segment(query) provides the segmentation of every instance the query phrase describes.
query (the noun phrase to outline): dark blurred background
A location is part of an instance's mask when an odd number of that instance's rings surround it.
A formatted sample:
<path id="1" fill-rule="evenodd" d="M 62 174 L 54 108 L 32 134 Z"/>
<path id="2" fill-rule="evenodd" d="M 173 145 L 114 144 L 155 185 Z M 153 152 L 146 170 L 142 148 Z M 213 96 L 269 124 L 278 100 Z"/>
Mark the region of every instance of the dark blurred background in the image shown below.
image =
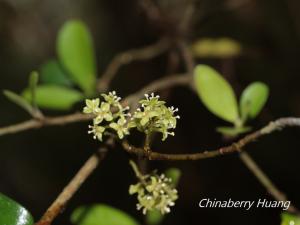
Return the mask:
<path id="1" fill-rule="evenodd" d="M 98 66 L 98 75 L 102 73 L 114 55 L 127 49 L 141 47 L 155 42 L 163 32 L 178 34 L 171 26 L 181 21 L 183 8 L 187 1 L 181 0 L 161 0 L 158 4 L 170 22 L 165 24 L 155 24 L 150 22 L 140 6 L 139 0 L 89 0 L 42 1 L 32 0 L 0 0 L 0 89 L 8 89 L 19 92 L 27 85 L 28 74 L 48 59 L 55 57 L 55 40 L 58 29 L 69 18 L 80 18 L 90 27 L 95 43 Z M 202 37 L 230 37 L 240 42 L 245 50 L 245 54 L 230 60 L 230 70 L 224 70 L 224 74 L 232 83 L 238 93 L 252 81 L 261 80 L 270 86 L 270 97 L 266 107 L 257 120 L 250 122 L 254 128 L 259 128 L 271 120 L 286 116 L 300 116 L 299 62 L 300 50 L 300 2 L 296 0 L 200 0 L 194 2 L 194 12 L 188 28 L 181 35 L 190 43 Z M 19 201 L 31 211 L 36 219 L 38 219 L 87 158 L 93 153 L 98 146 L 86 132 L 88 123 L 77 123 L 65 126 L 49 127 L 0 137 L 0 191 Z M 270 224 L 280 224 L 280 209 L 254 209 L 247 211 L 240 209 L 200 209 L 197 204 L 201 198 L 216 198 L 220 200 L 231 198 L 237 200 L 257 200 L 264 197 L 271 199 L 263 187 L 242 163 L 236 154 L 228 156 L 194 162 L 151 162 L 149 167 L 163 169 L 172 166 L 180 168 L 183 173 L 179 186 L 180 197 L 171 214 L 166 217 L 164 224 L 214 225 L 225 224 L 237 225 Z M 108 204 L 121 209 L 142 220 L 141 213 L 135 210 L 136 198 L 128 195 L 128 186 L 136 181 L 132 171 L 128 165 L 128 155 L 117 146 L 73 198 L 63 214 L 56 219 L 54 224 L 70 224 L 69 216 L 73 209 L 79 205 L 99 202 Z M 207 111 L 193 92 L 186 88 L 174 88 L 168 94 L 168 103 L 179 108 L 181 117 L 176 130 L 176 136 L 161 144 L 159 138 L 154 144 L 155 148 L 165 152 L 195 152 L 204 149 L 213 149 L 224 145 L 224 139 L 215 131 L 215 127 L 226 124 Z M 299 181 L 300 129 L 291 128 L 273 134 L 247 146 L 249 153 L 296 206 L 300 207 Z M 135 62 L 121 69 L 114 80 L 111 89 L 116 90 L 121 96 L 125 96 L 167 73 L 168 52 L 148 62 Z M 0 95 L 0 125 L 4 126 L 30 118 L 25 112 Z M 217 59 L 200 59 L 196 62 L 207 63 L 222 71 L 228 61 Z M 44 111 L 46 115 L 56 115 L 64 113 Z M 185 68 L 180 64 L 175 72 L 180 72 Z"/>

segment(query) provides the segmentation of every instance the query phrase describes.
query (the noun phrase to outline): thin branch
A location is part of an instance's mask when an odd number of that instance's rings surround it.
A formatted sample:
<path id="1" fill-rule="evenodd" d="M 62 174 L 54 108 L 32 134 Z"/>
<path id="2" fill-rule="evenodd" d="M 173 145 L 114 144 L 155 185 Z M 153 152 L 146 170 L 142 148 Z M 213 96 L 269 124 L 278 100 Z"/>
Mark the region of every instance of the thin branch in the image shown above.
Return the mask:
<path id="1" fill-rule="evenodd" d="M 104 158 L 107 152 L 107 148 L 105 146 L 104 148 L 100 148 L 98 152 L 92 155 L 85 163 L 73 178 L 47 210 L 42 217 L 35 225 L 50 225 L 55 218 L 63 211 L 66 205 L 71 198 L 77 191 L 85 181 L 97 167 L 99 164 Z"/>
<path id="2" fill-rule="evenodd" d="M 183 58 L 184 64 L 185 62 L 186 70 L 191 77 L 193 75 L 193 71 L 195 66 L 195 63 L 193 57 L 190 52 L 187 45 L 184 41 L 180 41 L 178 44 L 179 49 Z"/>
<path id="3" fill-rule="evenodd" d="M 171 161 L 180 160 L 197 160 L 216 157 L 219 156 L 232 153 L 239 152 L 248 144 L 256 140 L 261 137 L 286 127 L 300 126 L 300 118 L 287 117 L 289 118 L 282 118 L 270 123 L 266 126 L 257 131 L 247 135 L 243 138 L 236 142 L 228 146 L 222 147 L 218 149 L 214 150 L 205 150 L 199 153 L 175 154 L 169 154 L 159 153 L 152 150 L 146 154 L 143 150 L 143 148 L 136 147 L 131 145 L 126 141 L 122 142 L 123 147 L 127 152 L 135 154 L 146 157 L 150 160 L 167 160 Z"/>
<path id="4" fill-rule="evenodd" d="M 176 86 L 187 86 L 191 85 L 192 81 L 192 78 L 183 73 L 184 74 L 178 74 L 165 77 L 158 80 L 154 81 L 148 85 L 131 95 L 130 95 L 125 99 L 124 100 L 125 105 L 133 104 L 138 102 L 139 98 L 140 99 L 147 93 L 157 92 L 169 88 Z M 132 106 L 133 110 L 136 106 Z"/>
<path id="5" fill-rule="evenodd" d="M 125 65 L 130 63 L 133 61 L 143 61 L 148 60 L 157 56 L 161 54 L 171 47 L 171 43 L 170 39 L 166 38 L 161 38 L 159 41 L 151 45 L 142 48 L 129 50 L 121 53 L 115 56 L 108 66 L 106 70 L 97 83 L 97 90 L 100 92 L 106 91 L 110 85 L 111 82 L 114 77 L 122 65 Z"/>
<path id="6" fill-rule="evenodd" d="M 247 167 L 267 190 L 271 196 L 272 196 L 278 201 L 288 201 L 288 200 L 285 194 L 280 191 L 275 185 L 262 170 L 256 163 L 248 153 L 244 151 L 240 153 L 240 158 L 242 161 Z M 286 210 L 291 213 L 295 213 L 299 215 L 300 213 L 296 207 L 291 204 L 290 203 L 290 207 Z"/>
<path id="7" fill-rule="evenodd" d="M 62 125 L 76 122 L 85 121 L 92 119 L 93 118 L 89 115 L 84 114 L 80 113 L 75 113 L 69 115 L 54 117 L 44 117 L 44 118 L 40 120 L 36 119 L 32 119 L 16 124 L 0 128 L 0 136 L 4 136 L 3 135 L 16 133 L 27 130 L 36 128 L 40 128 L 45 126 Z"/>
<path id="8" fill-rule="evenodd" d="M 87 121 L 93 118 L 91 115 L 83 114 L 78 112 L 68 115 L 53 117 L 45 117 L 41 120 L 35 119 L 30 119 L 30 120 L 0 128 L 0 136 L 16 133 L 32 129 L 36 129 L 47 126 L 62 125 L 78 122 Z M 182 74 L 177 74 L 179 75 L 175 75 L 167 77 L 154 81 L 135 93 L 130 95 L 122 100 L 122 105 L 128 105 L 142 97 L 144 93 L 155 92 L 164 89 L 169 88 L 176 85 L 186 85 L 190 83 L 191 79 L 187 77 Z"/>
<path id="9" fill-rule="evenodd" d="M 160 9 L 156 6 L 152 0 L 139 0 L 140 6 L 143 10 L 148 19 L 151 23 L 158 23 L 162 18 L 160 17 L 162 17 Z"/>

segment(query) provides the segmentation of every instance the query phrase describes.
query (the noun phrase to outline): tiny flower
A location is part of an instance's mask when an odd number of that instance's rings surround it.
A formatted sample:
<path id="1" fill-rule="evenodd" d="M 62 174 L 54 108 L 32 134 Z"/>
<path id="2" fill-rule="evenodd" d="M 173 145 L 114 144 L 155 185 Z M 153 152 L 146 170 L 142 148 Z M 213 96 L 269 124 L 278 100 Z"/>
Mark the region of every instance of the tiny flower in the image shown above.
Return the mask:
<path id="1" fill-rule="evenodd" d="M 99 126 L 95 124 L 93 126 L 89 125 L 90 130 L 88 131 L 89 135 L 91 133 L 93 134 L 93 138 L 102 141 L 103 134 L 105 130 L 105 127 Z"/>
<path id="2" fill-rule="evenodd" d="M 123 117 L 121 117 L 117 122 L 117 123 L 114 122 L 110 123 L 110 125 L 109 126 L 114 129 L 117 133 L 120 139 L 123 139 L 124 135 L 128 135 L 129 133 L 128 128 L 124 125 L 126 125 L 126 119 Z"/>
<path id="3" fill-rule="evenodd" d="M 99 109 L 99 106 L 100 102 L 99 98 L 95 99 L 91 99 L 93 100 L 87 99 L 86 100 L 86 105 L 83 110 L 83 112 L 87 114 L 92 113 L 97 113 Z"/>
<path id="4" fill-rule="evenodd" d="M 119 101 L 120 103 L 121 98 L 117 96 L 115 91 L 111 91 L 113 92 L 109 92 L 109 94 L 102 94 L 102 96 L 105 100 L 108 103 L 114 106 L 115 106 L 119 105 Z"/>

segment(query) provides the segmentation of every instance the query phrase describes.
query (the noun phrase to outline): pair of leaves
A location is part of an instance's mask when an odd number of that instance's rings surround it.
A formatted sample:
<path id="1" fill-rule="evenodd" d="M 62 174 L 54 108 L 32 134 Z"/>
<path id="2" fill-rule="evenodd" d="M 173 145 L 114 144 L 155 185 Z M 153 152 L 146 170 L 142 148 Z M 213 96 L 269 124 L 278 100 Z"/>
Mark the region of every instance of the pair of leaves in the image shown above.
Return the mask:
<path id="1" fill-rule="evenodd" d="M 136 221 L 130 216 L 124 212 L 120 210 L 107 205 L 101 204 L 94 204 L 96 205 L 88 206 L 82 206 L 74 210 L 74 211 L 71 216 L 71 222 L 75 225 L 129 225 L 138 225 L 140 224 Z"/>
<path id="2" fill-rule="evenodd" d="M 37 104 L 42 108 L 65 110 L 70 109 L 74 103 L 84 99 L 84 95 L 87 96 L 93 95 L 95 91 L 96 71 L 96 63 L 95 56 L 91 34 L 85 24 L 78 20 L 72 20 L 65 23 L 60 30 L 58 34 L 56 46 L 57 48 L 57 53 L 59 61 L 55 60 L 51 60 L 49 61 L 41 67 L 41 78 L 44 84 L 37 87 Z M 84 93 L 84 94 L 70 87 L 73 83 L 77 84 Z M 28 90 L 25 90 L 24 95 L 28 100 Z"/>
<path id="3" fill-rule="evenodd" d="M 231 86 L 217 71 L 210 67 L 206 65 L 199 65 L 195 67 L 194 75 L 195 83 L 198 94 L 203 103 L 212 113 L 226 121 L 230 122 L 236 125 L 236 128 L 241 128 L 240 125 L 245 123 L 247 119 L 252 119 L 256 117 L 262 109 L 265 104 L 268 97 L 268 87 L 264 83 L 260 82 L 255 82 L 249 85 L 243 92 L 241 96 L 239 106 L 234 92 Z M 232 131 L 239 133 L 249 129 L 245 129 L 239 130 Z"/>
<path id="4" fill-rule="evenodd" d="M 32 105 L 27 102 L 32 102 L 42 108 L 57 110 L 68 110 L 77 102 L 95 93 L 96 73 L 96 64 L 95 55 L 93 47 L 93 43 L 91 35 L 88 29 L 84 23 L 78 20 L 72 20 L 65 23 L 59 31 L 57 39 L 57 53 L 59 60 L 49 60 L 48 62 L 41 66 L 41 79 L 43 84 L 33 87 L 35 88 L 34 95 L 32 95 L 32 89 L 31 85 L 23 91 L 22 97 L 9 91 L 5 91 L 5 95 L 11 100 L 21 106 L 32 114 L 31 110 Z M 71 87 L 73 83 L 79 86 L 79 87 L 84 93 L 84 94 Z M 23 100 L 26 99 L 27 103 Z"/>
<path id="5" fill-rule="evenodd" d="M 0 193 L 0 224 L 3 225 L 33 225 L 33 219 L 31 215 L 26 209 L 16 202 L 4 195 Z"/>

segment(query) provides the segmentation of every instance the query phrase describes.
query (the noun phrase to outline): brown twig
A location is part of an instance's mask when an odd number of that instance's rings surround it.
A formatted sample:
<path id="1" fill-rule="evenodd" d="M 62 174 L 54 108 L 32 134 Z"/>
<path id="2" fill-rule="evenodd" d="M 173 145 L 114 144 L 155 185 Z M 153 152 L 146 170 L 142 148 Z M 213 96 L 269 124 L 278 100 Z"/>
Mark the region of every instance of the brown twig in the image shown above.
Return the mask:
<path id="1" fill-rule="evenodd" d="M 152 0 L 139 0 L 140 6 L 141 8 L 144 12 L 146 16 L 151 23 L 159 25 L 159 23 L 157 22 L 161 21 L 162 17 L 160 9 L 156 6 Z"/>
<path id="2" fill-rule="evenodd" d="M 256 163 L 252 158 L 247 152 L 244 151 L 240 153 L 240 157 L 242 161 L 247 167 L 255 176 L 259 181 L 267 190 L 271 196 L 272 196 L 278 201 L 288 201 L 288 200 L 285 194 L 281 192 L 269 178 Z M 290 206 L 287 210 L 288 212 L 293 213 L 300 215 L 299 211 L 296 207 L 291 204 L 290 205 Z"/>
<path id="3" fill-rule="evenodd" d="M 128 96 L 125 100 L 127 100 L 123 102 L 127 104 L 127 105 L 132 104 L 132 109 L 136 109 L 134 104 L 138 102 L 139 99 L 143 97 L 144 94 L 153 92 L 157 92 L 169 88 L 180 85 L 183 86 L 187 86 L 191 85 L 192 81 L 192 77 L 188 77 L 185 73 L 181 74 L 178 74 L 165 77 L 155 81 L 146 86 L 133 94 Z"/>
<path id="4" fill-rule="evenodd" d="M 131 63 L 133 61 L 141 61 L 148 60 L 157 56 L 161 54 L 166 51 L 170 47 L 172 43 L 170 39 L 166 38 L 161 38 L 159 41 L 151 45 L 142 48 L 136 49 L 132 49 L 121 53 L 115 56 L 108 66 L 106 70 L 101 77 L 97 83 L 97 90 L 100 92 L 108 91 L 107 90 L 110 85 L 110 83 L 118 71 L 121 66 L 124 65 Z"/>
<path id="5" fill-rule="evenodd" d="M 152 150 L 146 155 L 142 148 L 136 147 L 131 145 L 126 141 L 122 142 L 123 147 L 127 152 L 135 154 L 146 157 L 150 160 L 167 160 L 171 161 L 180 160 L 198 160 L 202 159 L 211 158 L 231 153 L 240 152 L 243 147 L 261 137 L 286 127 L 300 126 L 300 118 L 288 117 L 290 118 L 282 118 L 270 123 L 266 126 L 257 131 L 247 135 L 243 138 L 236 142 L 228 146 L 222 147 L 218 149 L 214 150 L 206 150 L 199 153 L 175 154 L 169 154 L 159 153 Z"/>
<path id="6" fill-rule="evenodd" d="M 188 48 L 187 44 L 183 41 L 180 41 L 178 44 L 179 49 L 183 58 L 184 63 L 186 67 L 186 70 L 190 76 L 192 76 L 195 64 L 193 57 L 188 49 Z"/>
<path id="7" fill-rule="evenodd" d="M 0 128 L 0 136 L 4 136 L 3 135 L 16 133 L 27 130 L 32 129 L 38 128 L 46 126 L 62 125 L 77 122 L 90 120 L 92 117 L 89 115 L 84 114 L 80 113 L 75 113 L 69 115 L 54 117 L 45 117 L 41 120 L 37 119 L 30 119 L 30 120 Z"/>
<path id="8" fill-rule="evenodd" d="M 108 148 L 104 147 L 99 149 L 97 153 L 93 154 L 84 164 L 81 168 L 59 195 L 56 199 L 47 210 L 42 217 L 35 225 L 50 225 L 52 222 L 57 216 L 59 214 L 64 210 L 64 208 L 73 195 L 75 194 L 82 184 L 91 174 L 97 167 L 99 164 L 104 158 L 107 152 L 107 149 Z"/>

